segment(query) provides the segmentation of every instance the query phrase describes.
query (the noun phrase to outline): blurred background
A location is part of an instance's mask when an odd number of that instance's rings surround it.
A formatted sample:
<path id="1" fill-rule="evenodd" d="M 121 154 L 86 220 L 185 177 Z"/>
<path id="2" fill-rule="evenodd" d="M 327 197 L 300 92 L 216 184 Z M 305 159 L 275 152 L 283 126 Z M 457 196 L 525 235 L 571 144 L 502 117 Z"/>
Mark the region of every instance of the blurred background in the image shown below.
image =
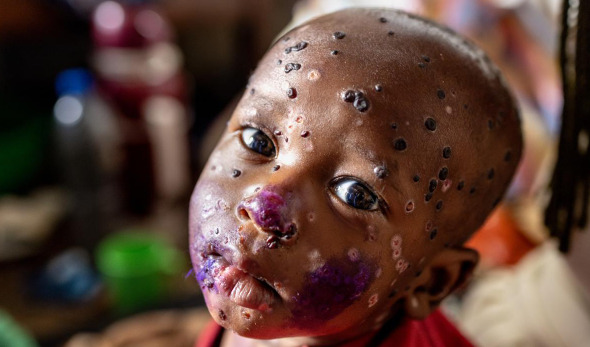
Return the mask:
<path id="1" fill-rule="evenodd" d="M 1 0 L 0 5 L 0 346 L 93 346 L 110 339 L 104 346 L 191 345 L 207 318 L 198 287 L 191 275 L 187 247 L 187 215 L 189 195 L 206 159 L 257 62 L 276 36 L 310 17 L 350 6 L 394 7 L 422 15 L 450 26 L 480 45 L 503 72 L 518 99 L 522 113 L 526 147 L 520 170 L 505 200 L 469 244 L 483 255 L 476 282 L 443 305 L 465 333 L 482 345 L 515 345 L 516 341 L 551 340 L 523 328 L 515 339 L 498 342 L 489 331 L 476 324 L 487 308 L 482 306 L 490 294 L 476 286 L 504 271 L 504 291 L 512 294 L 513 276 L 524 259 L 550 242 L 542 219 L 559 136 L 562 95 L 558 55 L 562 5 L 561 0 L 214 0 L 137 0 L 115 1 L 87 0 Z M 497 322 L 508 322 L 513 315 L 507 309 Z M 575 261 L 584 268 L 588 258 Z M 487 284 L 485 288 L 498 288 L 499 284 Z M 580 316 L 588 319 L 588 310 Z"/>
<path id="2" fill-rule="evenodd" d="M 187 214 L 189 197 L 207 154 L 203 143 L 216 116 L 243 90 L 250 73 L 275 36 L 289 22 L 294 1 L 251 0 L 193 1 L 179 0 L 145 1 L 49 0 L 1 0 L 0 5 L 0 318 L 0 346 L 18 345 L 1 337 L 26 334 L 43 346 L 61 345 L 77 331 L 100 331 L 112 323 L 132 314 L 156 309 L 189 308 L 203 304 L 194 277 L 184 278 L 189 271 Z"/>

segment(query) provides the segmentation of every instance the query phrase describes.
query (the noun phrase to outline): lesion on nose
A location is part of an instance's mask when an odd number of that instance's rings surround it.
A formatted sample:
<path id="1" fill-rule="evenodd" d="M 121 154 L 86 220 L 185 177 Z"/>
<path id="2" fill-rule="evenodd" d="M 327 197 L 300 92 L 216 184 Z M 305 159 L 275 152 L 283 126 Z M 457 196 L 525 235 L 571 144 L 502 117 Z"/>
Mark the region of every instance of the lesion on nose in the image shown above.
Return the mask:
<path id="1" fill-rule="evenodd" d="M 265 189 L 260 191 L 255 195 L 244 200 L 238 206 L 238 214 L 240 218 L 247 220 L 251 220 L 263 230 L 272 232 L 281 231 L 284 223 L 282 214 L 285 209 L 285 202 L 282 196 L 275 192 Z"/>
<path id="2" fill-rule="evenodd" d="M 259 229 L 283 240 L 291 240 L 297 231 L 296 225 L 287 218 L 288 209 L 284 198 L 276 192 L 270 189 L 263 189 L 253 196 L 246 199 L 239 204 L 237 210 L 238 217 L 244 221 L 251 221 L 260 228 Z"/>

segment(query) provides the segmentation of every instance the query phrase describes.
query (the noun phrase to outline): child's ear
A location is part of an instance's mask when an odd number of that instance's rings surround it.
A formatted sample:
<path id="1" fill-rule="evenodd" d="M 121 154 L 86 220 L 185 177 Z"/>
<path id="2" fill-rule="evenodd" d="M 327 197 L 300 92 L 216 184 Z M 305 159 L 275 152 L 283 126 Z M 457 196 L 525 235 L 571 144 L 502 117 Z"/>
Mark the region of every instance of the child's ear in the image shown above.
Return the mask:
<path id="1" fill-rule="evenodd" d="M 408 291 L 403 297 L 406 314 L 411 318 L 417 319 L 421 319 L 425 318 L 437 307 L 440 302 L 457 288 L 464 284 L 471 275 L 475 266 L 479 259 L 478 253 L 474 250 L 461 247 L 462 248 L 446 248 L 436 254 L 432 260 L 412 282 Z"/>

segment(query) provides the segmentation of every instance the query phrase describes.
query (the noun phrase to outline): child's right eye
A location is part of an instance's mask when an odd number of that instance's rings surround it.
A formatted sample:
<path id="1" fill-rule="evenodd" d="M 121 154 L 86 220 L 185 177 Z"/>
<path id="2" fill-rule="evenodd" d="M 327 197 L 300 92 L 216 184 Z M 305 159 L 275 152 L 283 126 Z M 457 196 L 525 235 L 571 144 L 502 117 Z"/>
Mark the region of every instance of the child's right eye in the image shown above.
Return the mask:
<path id="1" fill-rule="evenodd" d="M 343 178 L 336 181 L 332 186 L 333 191 L 338 198 L 350 206 L 357 209 L 373 211 L 379 209 L 379 198 L 373 191 L 364 184 L 357 180 L 349 177 L 350 178 Z"/>
<path id="2" fill-rule="evenodd" d="M 273 141 L 262 131 L 258 129 L 250 127 L 242 129 L 241 135 L 241 139 L 244 145 L 251 150 L 267 157 L 274 157 L 276 154 L 276 150 Z"/>

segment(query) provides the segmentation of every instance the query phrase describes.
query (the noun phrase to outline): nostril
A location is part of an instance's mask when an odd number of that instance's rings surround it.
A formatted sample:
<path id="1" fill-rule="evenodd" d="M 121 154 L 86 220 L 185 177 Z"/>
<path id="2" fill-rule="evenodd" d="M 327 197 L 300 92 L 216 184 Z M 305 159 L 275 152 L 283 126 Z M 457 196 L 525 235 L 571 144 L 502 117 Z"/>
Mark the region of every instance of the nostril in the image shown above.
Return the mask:
<path id="1" fill-rule="evenodd" d="M 243 218 L 244 219 L 251 219 L 250 216 L 245 208 L 241 207 L 238 209 L 238 213 L 239 217 Z"/>

